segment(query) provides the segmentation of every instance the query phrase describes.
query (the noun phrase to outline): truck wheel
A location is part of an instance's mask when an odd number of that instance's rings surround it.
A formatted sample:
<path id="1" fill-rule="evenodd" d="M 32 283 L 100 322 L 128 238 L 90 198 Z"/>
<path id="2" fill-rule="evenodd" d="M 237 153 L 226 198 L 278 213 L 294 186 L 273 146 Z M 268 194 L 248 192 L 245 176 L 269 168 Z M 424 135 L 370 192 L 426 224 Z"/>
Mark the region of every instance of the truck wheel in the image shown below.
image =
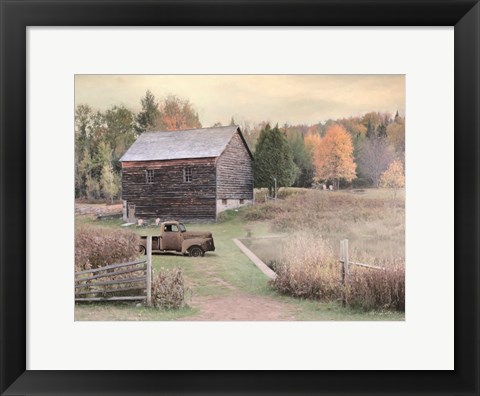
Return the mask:
<path id="1" fill-rule="evenodd" d="M 140 245 L 139 248 L 139 253 L 143 255 L 146 255 L 146 248 L 144 246 Z"/>
<path id="2" fill-rule="evenodd" d="M 204 256 L 204 251 L 198 246 L 194 246 L 189 249 L 189 256 L 192 257 L 200 257 Z"/>

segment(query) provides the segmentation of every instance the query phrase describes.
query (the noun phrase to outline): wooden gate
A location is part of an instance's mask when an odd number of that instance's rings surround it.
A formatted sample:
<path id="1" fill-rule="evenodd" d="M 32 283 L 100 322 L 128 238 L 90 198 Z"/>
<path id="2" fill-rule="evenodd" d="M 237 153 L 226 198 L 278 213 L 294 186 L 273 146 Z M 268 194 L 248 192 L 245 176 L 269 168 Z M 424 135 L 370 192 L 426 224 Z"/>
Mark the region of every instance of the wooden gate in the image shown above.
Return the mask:
<path id="1" fill-rule="evenodd" d="M 151 286 L 152 270 L 151 265 L 152 237 L 147 237 L 147 257 L 142 259 L 128 262 L 109 265 L 89 270 L 80 271 L 75 273 L 75 302 L 88 301 L 121 301 L 142 300 L 146 301 L 147 305 L 151 305 Z"/>

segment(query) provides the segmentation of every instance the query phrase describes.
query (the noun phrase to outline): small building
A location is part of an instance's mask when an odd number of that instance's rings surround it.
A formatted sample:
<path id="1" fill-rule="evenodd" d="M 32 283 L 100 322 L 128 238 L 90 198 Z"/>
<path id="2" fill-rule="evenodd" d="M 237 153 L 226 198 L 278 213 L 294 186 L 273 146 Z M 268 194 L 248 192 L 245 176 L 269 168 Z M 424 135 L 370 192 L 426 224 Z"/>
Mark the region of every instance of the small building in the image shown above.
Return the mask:
<path id="1" fill-rule="evenodd" d="M 253 156 L 238 126 L 234 126 L 197 129 L 170 131 L 146 132 L 140 135 L 120 160 L 122 168 L 122 198 L 124 202 L 124 219 L 132 221 L 136 218 L 147 219 L 177 220 L 188 222 L 211 222 L 216 221 L 218 214 L 225 210 L 253 203 Z"/>

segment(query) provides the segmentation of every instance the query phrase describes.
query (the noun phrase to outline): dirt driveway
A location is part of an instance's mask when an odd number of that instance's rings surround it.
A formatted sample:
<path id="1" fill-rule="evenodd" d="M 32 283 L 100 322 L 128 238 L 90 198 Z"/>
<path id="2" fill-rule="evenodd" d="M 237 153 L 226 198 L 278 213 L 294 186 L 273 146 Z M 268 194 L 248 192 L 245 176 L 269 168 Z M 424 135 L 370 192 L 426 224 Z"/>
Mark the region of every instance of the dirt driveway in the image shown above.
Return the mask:
<path id="1" fill-rule="evenodd" d="M 234 320 L 243 321 L 282 321 L 295 320 L 295 309 L 290 304 L 282 303 L 268 297 L 245 294 L 240 292 L 228 296 L 210 297 L 212 296 L 204 297 L 200 296 L 192 299 L 191 306 L 200 309 L 199 314 L 181 319 L 179 320 L 204 321 L 230 321 Z"/>
<path id="2" fill-rule="evenodd" d="M 195 315 L 182 318 L 179 320 L 206 321 L 229 321 L 233 320 L 244 321 L 282 321 L 295 320 L 296 307 L 292 304 L 281 302 L 271 297 L 253 294 L 248 293 L 237 288 L 228 282 L 216 276 L 207 266 L 204 270 L 209 273 L 210 279 L 217 287 L 221 295 L 207 296 L 200 296 L 194 294 L 188 304 L 193 308 L 199 309 L 199 312 Z"/>

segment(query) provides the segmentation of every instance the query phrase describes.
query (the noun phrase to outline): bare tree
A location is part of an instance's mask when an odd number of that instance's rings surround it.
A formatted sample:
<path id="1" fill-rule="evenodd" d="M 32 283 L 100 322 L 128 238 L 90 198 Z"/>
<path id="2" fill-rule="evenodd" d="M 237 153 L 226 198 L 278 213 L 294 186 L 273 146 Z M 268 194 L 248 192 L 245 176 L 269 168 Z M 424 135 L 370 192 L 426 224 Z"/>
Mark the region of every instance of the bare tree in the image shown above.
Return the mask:
<path id="1" fill-rule="evenodd" d="M 364 176 L 368 178 L 373 182 L 374 186 L 378 188 L 380 183 L 380 177 L 385 171 L 395 158 L 394 149 L 388 142 L 386 139 L 377 137 L 372 137 L 364 140 L 360 148 L 358 159 L 359 172 Z"/>

